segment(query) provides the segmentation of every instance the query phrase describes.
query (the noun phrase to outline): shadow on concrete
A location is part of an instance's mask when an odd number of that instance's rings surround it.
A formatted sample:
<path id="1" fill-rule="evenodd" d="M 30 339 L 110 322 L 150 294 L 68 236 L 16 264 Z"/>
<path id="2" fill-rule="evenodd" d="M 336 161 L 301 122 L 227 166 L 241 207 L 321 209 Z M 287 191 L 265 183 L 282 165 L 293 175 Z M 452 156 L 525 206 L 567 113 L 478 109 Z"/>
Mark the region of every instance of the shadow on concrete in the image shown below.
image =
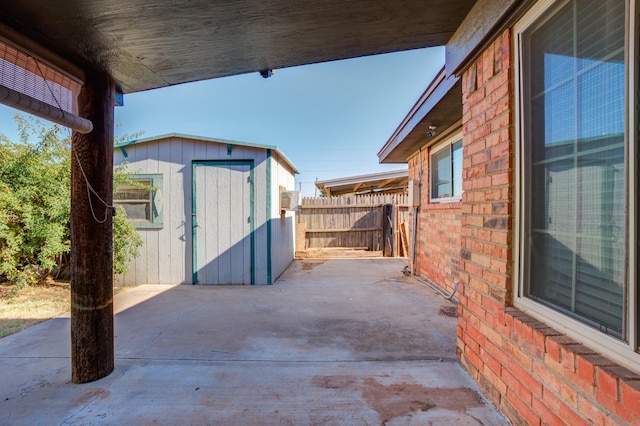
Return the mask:
<path id="1" fill-rule="evenodd" d="M 0 340 L 0 408 L 3 424 L 244 424 L 507 424 L 455 360 L 456 319 L 446 314 L 454 306 L 425 286 L 400 272 L 405 263 L 399 259 L 296 260 L 274 286 L 142 286 L 117 295 L 115 324 L 116 370 L 100 381 L 80 385 L 70 384 L 69 320 L 65 318 L 54 319 Z"/>

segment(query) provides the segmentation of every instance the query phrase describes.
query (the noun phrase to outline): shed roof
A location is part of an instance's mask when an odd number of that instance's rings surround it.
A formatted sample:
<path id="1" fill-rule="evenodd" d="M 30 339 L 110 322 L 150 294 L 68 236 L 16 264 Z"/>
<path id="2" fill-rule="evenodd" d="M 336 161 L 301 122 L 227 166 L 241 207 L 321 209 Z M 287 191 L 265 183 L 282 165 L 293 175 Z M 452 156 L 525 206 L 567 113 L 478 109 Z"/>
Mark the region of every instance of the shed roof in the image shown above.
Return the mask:
<path id="1" fill-rule="evenodd" d="M 396 51 L 443 45 L 447 43 L 474 4 L 474 0 L 435 0 L 413 1 L 361 0 L 276 0 L 259 2 L 252 0 L 222 1 L 198 0 L 156 0 L 152 2 L 137 0 L 22 0 L 1 2 L 0 35 L 26 47 L 25 36 L 63 57 L 70 65 L 66 71 L 88 68 L 106 72 L 112 76 L 125 94 L 187 82 L 276 68 L 280 68 Z"/>
<path id="2" fill-rule="evenodd" d="M 298 170 L 292 162 L 287 158 L 285 154 L 281 152 L 277 146 L 244 142 L 222 139 L 176 133 L 171 133 L 162 135 L 145 138 L 135 139 L 127 141 L 116 143 L 113 148 L 123 148 L 128 146 L 160 141 L 174 138 L 187 139 L 203 142 L 248 147 L 274 151 L 291 170 L 295 174 L 299 174 Z"/>
<path id="3" fill-rule="evenodd" d="M 460 79 L 454 75 L 447 77 L 445 68 L 443 68 L 427 88 L 397 128 L 378 153 L 380 163 L 406 163 L 410 157 L 429 141 L 428 132 L 437 135 L 449 128 L 462 118 L 462 88 Z"/>
<path id="4" fill-rule="evenodd" d="M 400 192 L 405 190 L 408 182 L 408 169 L 389 171 L 372 174 L 360 175 L 320 181 L 315 182 L 317 188 L 323 193 L 329 195 L 340 195 L 351 194 L 361 192 Z"/>

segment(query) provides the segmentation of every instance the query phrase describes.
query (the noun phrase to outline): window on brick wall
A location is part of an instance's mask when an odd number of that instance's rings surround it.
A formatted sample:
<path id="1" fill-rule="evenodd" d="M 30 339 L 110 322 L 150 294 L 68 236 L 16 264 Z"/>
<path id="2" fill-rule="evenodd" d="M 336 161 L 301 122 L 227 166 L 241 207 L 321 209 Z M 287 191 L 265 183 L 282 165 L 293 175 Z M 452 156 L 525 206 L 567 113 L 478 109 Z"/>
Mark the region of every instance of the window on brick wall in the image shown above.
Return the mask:
<path id="1" fill-rule="evenodd" d="M 436 202 L 459 201 L 462 194 L 462 138 L 460 134 L 431 149 L 430 158 L 430 168 L 431 172 L 430 179 L 430 198 L 431 202 Z"/>
<path id="2" fill-rule="evenodd" d="M 637 316 L 632 298 L 636 293 L 634 262 L 635 248 L 631 242 L 629 222 L 635 214 L 630 195 L 635 183 L 631 184 L 626 176 L 633 176 L 631 159 L 634 148 L 629 141 L 635 139 L 628 130 L 632 115 L 629 111 L 628 87 L 635 85 L 635 79 L 630 79 L 628 24 L 629 11 L 636 7 L 625 0 L 540 0 L 514 28 L 517 51 L 519 145 L 519 201 L 520 275 L 519 302 L 557 322 L 558 328 L 573 328 L 583 339 L 602 342 L 603 335 L 618 343 L 622 352 L 637 348 Z"/>

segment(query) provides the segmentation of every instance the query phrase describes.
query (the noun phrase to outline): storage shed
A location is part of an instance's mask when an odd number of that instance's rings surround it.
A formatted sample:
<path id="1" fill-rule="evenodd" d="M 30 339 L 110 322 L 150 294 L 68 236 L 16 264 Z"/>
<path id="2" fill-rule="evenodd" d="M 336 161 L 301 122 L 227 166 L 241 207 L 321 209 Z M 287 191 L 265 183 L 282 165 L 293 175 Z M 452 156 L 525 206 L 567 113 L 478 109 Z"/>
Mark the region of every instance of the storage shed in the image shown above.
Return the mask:
<path id="1" fill-rule="evenodd" d="M 291 202 L 296 168 L 277 147 L 179 134 L 178 133 L 115 144 L 114 166 L 127 163 L 127 171 L 134 173 L 135 180 L 154 188 L 150 190 L 133 186 L 119 186 L 114 197 L 114 203 L 125 208 L 128 218 L 136 227 L 143 241 L 139 257 L 132 261 L 128 273 L 115 278 L 120 285 L 153 283 L 166 284 L 271 284 L 282 274 L 294 257 L 295 240 L 294 223 L 294 206 Z M 281 200 L 287 201 L 287 205 L 280 205 Z"/>

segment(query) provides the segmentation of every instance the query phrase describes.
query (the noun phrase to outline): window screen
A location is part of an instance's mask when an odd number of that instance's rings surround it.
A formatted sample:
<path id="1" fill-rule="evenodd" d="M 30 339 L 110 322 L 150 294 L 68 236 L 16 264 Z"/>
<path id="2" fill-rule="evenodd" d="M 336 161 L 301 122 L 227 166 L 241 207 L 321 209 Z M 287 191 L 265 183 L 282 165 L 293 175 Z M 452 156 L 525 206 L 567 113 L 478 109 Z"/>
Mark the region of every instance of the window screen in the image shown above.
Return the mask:
<path id="1" fill-rule="evenodd" d="M 523 33 L 522 44 L 525 141 L 525 213 L 529 215 L 525 232 L 529 297 L 567 313 L 616 337 L 624 337 L 626 199 L 625 174 L 625 2 L 621 0 L 583 0 L 567 2 L 562 8 L 541 18 L 538 23 Z"/>
<path id="2" fill-rule="evenodd" d="M 128 219 L 133 222 L 152 222 L 152 191 L 150 190 L 130 185 L 121 185 L 117 190 L 114 198 L 117 204 L 121 206 L 125 209 Z M 152 185 L 151 180 L 139 180 L 139 184 L 151 187 Z"/>
<path id="3" fill-rule="evenodd" d="M 114 205 L 123 207 L 126 213 L 128 219 L 135 227 L 157 228 L 161 228 L 163 224 L 162 199 L 162 179 L 161 175 L 138 175 L 130 179 L 137 184 L 120 184 L 114 194 Z"/>
<path id="4" fill-rule="evenodd" d="M 80 89 L 81 84 L 70 78 L 39 60 L 0 40 L 0 85 L 7 87 L 70 113 L 77 113 L 76 99 Z"/>
<path id="5" fill-rule="evenodd" d="M 447 144 L 445 148 L 435 151 L 431 156 L 431 200 L 437 199 L 456 197 L 460 197 L 462 193 L 462 141 L 458 140 L 452 143 Z"/>

